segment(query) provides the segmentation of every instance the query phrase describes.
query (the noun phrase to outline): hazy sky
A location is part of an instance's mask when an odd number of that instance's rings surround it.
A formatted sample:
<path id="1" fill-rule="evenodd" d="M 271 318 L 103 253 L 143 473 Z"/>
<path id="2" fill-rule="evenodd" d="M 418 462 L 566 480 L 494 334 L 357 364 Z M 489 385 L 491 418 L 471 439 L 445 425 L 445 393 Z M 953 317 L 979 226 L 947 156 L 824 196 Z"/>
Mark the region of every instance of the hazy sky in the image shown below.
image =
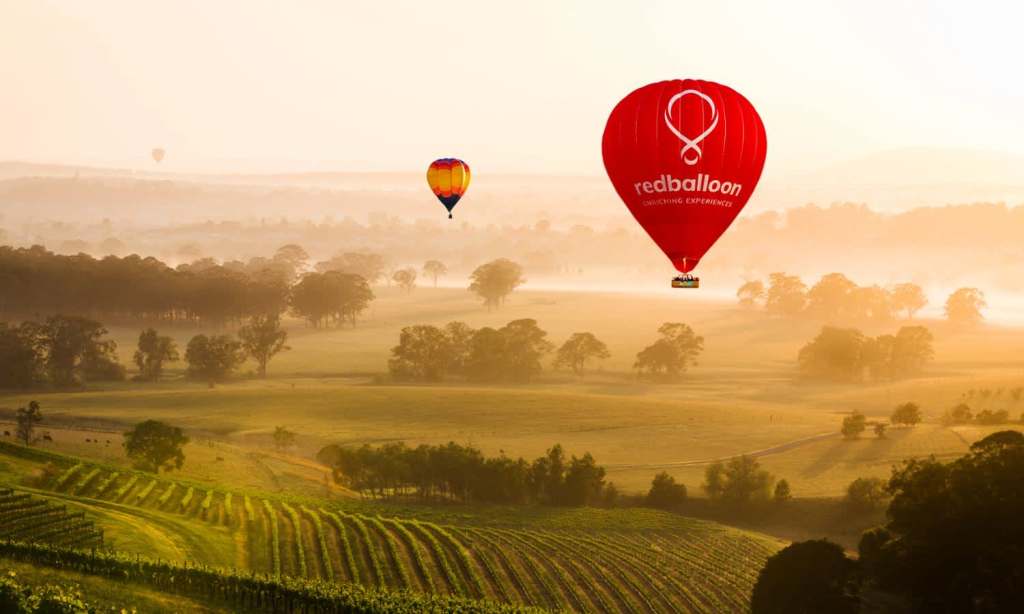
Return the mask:
<path id="1" fill-rule="evenodd" d="M 976 148 L 1024 154 L 1024 92 L 1019 63 L 1024 54 L 1022 4 L 973 2 L 686 2 L 521 1 L 517 2 L 326 2 L 198 2 L 1 0 L 0 13 L 0 159 L 148 167 L 150 148 L 167 147 L 166 170 L 212 171 L 321 170 L 421 170 L 432 158 L 451 155 L 467 158 L 476 171 L 602 174 L 599 142 L 611 106 L 632 89 L 663 78 L 694 77 L 723 82 L 743 92 L 761 112 L 769 135 L 768 170 L 800 170 L 885 149 L 912 147 Z"/>

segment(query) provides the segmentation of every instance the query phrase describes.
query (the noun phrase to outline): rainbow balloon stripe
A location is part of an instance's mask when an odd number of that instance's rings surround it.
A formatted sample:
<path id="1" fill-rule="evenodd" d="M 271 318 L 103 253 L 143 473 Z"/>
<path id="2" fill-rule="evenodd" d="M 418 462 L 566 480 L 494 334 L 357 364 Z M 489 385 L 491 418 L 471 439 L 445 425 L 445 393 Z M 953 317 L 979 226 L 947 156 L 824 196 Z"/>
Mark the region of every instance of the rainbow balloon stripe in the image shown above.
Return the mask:
<path id="1" fill-rule="evenodd" d="M 429 167 L 427 173 L 427 181 L 436 196 L 449 212 L 449 218 L 453 208 L 468 188 L 471 176 L 469 166 L 463 161 L 453 158 L 443 158 L 434 161 Z"/>

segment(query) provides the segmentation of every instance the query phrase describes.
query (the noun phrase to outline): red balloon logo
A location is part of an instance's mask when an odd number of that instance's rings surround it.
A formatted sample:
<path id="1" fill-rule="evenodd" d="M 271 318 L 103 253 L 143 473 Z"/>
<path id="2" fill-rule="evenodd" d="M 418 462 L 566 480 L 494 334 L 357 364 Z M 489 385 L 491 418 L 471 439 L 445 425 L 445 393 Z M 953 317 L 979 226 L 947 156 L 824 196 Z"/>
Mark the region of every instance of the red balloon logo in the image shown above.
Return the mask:
<path id="1" fill-rule="evenodd" d="M 620 101 L 609 117 L 603 137 L 602 148 L 606 170 L 616 190 L 635 218 L 681 273 L 689 273 L 733 221 L 748 201 L 760 177 L 766 154 L 766 137 L 764 127 L 755 109 L 743 96 L 730 88 L 713 82 L 686 79 L 658 82 L 637 89 Z"/>

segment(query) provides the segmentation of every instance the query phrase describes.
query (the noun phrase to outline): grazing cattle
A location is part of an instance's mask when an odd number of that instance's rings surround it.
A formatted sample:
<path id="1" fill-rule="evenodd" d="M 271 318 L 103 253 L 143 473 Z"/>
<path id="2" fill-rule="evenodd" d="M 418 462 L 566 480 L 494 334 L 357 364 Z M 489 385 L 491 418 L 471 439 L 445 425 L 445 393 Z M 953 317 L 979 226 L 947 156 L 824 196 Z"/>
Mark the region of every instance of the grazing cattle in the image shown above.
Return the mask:
<path id="1" fill-rule="evenodd" d="M 3 433 L 3 434 L 5 437 L 9 437 L 10 436 L 10 432 L 5 430 Z"/>
<path id="2" fill-rule="evenodd" d="M 218 456 L 216 458 L 216 462 L 217 461 L 223 462 L 225 458 Z"/>
<path id="3" fill-rule="evenodd" d="M 91 442 L 91 439 L 89 438 L 85 438 L 85 442 L 87 443 Z"/>
<path id="4" fill-rule="evenodd" d="M 42 435 L 42 440 L 52 442 L 53 440 L 50 434 L 46 433 Z"/>

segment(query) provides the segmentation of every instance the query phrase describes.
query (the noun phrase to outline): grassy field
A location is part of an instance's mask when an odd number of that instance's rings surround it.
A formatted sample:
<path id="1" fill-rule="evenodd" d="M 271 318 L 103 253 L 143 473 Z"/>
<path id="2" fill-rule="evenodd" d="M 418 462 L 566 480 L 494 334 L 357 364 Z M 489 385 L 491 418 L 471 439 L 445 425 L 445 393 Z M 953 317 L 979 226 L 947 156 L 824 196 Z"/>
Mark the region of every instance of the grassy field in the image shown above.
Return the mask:
<path id="1" fill-rule="evenodd" d="M 380 287 L 379 298 L 357 329 L 316 331 L 290 320 L 290 350 L 271 363 L 270 380 L 240 379 L 213 389 L 181 379 L 180 369 L 159 385 L 131 383 L 93 386 L 86 392 L 0 396 L 0 408 L 14 408 L 34 397 L 42 401 L 56 445 L 69 452 L 116 460 L 121 455 L 119 431 L 144 418 L 162 419 L 189 429 L 195 441 L 188 449 L 187 477 L 214 482 L 228 478 L 270 490 L 296 488 L 323 493 L 323 469 L 302 461 L 326 443 L 471 443 L 489 452 L 536 457 L 557 441 L 573 454 L 589 451 L 609 469 L 610 478 L 627 491 L 641 491 L 656 471 L 668 469 L 697 493 L 707 460 L 758 452 L 767 468 L 790 481 L 797 496 L 836 496 L 855 476 L 887 476 L 892 463 L 911 455 L 955 455 L 992 428 L 943 429 L 936 420 L 970 389 L 1008 389 L 1024 384 L 1016 353 L 1024 344 L 1024 333 L 1015 329 L 986 328 L 968 333 L 949 330 L 942 323 L 925 322 L 936 334 L 936 359 L 923 377 L 885 384 L 813 384 L 798 380 L 794 359 L 800 347 L 815 334 L 821 323 L 775 319 L 725 304 L 698 301 L 681 294 L 644 297 L 576 292 L 519 292 L 504 309 L 488 312 L 465 290 L 420 288 L 409 295 Z M 477 386 L 455 383 L 425 386 L 382 384 L 388 352 L 403 325 L 464 320 L 474 326 L 496 326 L 520 317 L 535 317 L 556 343 L 578 330 L 591 330 L 608 343 L 613 357 L 583 378 L 551 372 L 529 386 Z M 639 382 L 628 373 L 634 354 L 653 339 L 659 323 L 670 320 L 688 322 L 705 338 L 706 352 L 681 382 L 665 386 Z M 896 403 L 915 401 L 924 407 L 927 423 L 914 430 L 891 430 L 887 440 L 840 441 L 837 434 L 842 415 L 857 409 L 872 418 L 886 417 Z M 298 448 L 286 458 L 269 451 L 270 435 L 277 424 L 298 432 Z M 1005 396 L 984 402 L 1019 417 L 1024 405 Z M 139 328 L 114 328 L 125 358 Z M 167 328 L 183 345 L 193 330 Z"/>

